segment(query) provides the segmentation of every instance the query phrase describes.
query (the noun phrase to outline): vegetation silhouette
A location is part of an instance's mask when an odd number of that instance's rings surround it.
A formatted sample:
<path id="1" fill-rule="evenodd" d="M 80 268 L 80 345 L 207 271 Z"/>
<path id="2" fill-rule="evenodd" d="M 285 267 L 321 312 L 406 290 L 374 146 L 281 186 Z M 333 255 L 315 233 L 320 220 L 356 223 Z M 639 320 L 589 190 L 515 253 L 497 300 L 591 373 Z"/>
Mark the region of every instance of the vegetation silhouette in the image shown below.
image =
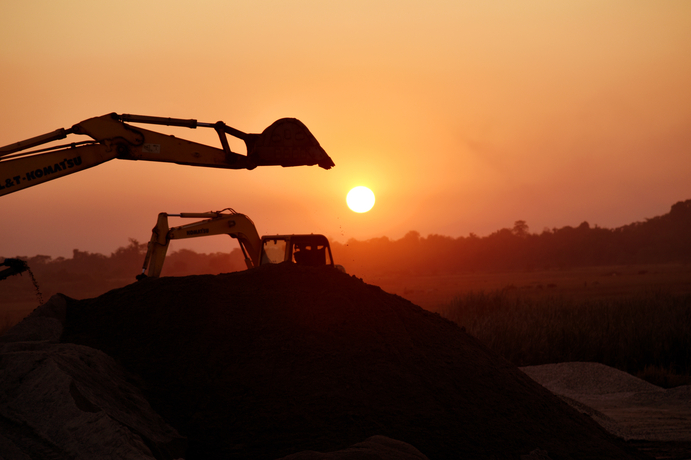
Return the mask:
<path id="1" fill-rule="evenodd" d="M 332 249 L 336 262 L 345 266 L 348 272 L 364 278 L 385 274 L 436 275 L 481 271 L 512 271 L 566 269 L 577 267 L 646 264 L 691 263 L 691 199 L 675 203 L 667 214 L 613 229 L 604 228 L 584 222 L 576 227 L 545 229 L 540 233 L 530 233 L 528 223 L 518 219 L 512 228 L 502 228 L 483 238 L 473 234 L 456 238 L 434 234 L 423 237 L 416 231 L 411 231 L 398 241 L 383 237 L 360 241 L 351 239 L 344 243 L 332 241 Z M 130 239 L 128 244 L 107 256 L 74 249 L 72 258 L 38 255 L 31 257 L 15 256 L 26 261 L 33 271 L 46 299 L 57 292 L 78 298 L 97 296 L 109 290 L 132 283 L 139 272 L 146 252 L 146 244 Z M 199 274 L 216 274 L 244 270 L 246 266 L 240 249 L 236 248 L 231 251 L 201 254 L 185 249 L 175 251 L 168 255 L 162 276 L 183 276 Z M 6 302 L 30 301 L 35 291 L 25 289 L 25 283 L 15 277 L 3 281 L 3 297 Z"/>
<path id="2" fill-rule="evenodd" d="M 453 321 L 497 353 L 519 367 L 564 362 L 598 362 L 626 372 L 665 388 L 691 384 L 691 329 L 687 326 L 691 321 L 691 295 L 650 290 L 632 295 L 596 298 L 547 294 L 535 296 L 516 290 L 505 289 L 501 290 L 470 292 L 457 296 L 438 312 Z"/>
<path id="3" fill-rule="evenodd" d="M 398 241 L 384 237 L 361 241 L 351 239 L 346 244 L 332 243 L 334 258 L 354 273 L 371 275 L 383 273 L 425 275 L 449 274 L 476 271 L 510 271 L 562 269 L 578 267 L 644 264 L 691 263 L 691 199 L 674 204 L 667 214 L 613 229 L 604 228 L 584 222 L 576 227 L 545 229 L 540 233 L 530 233 L 528 225 L 524 220 L 517 220 L 512 228 L 502 228 L 483 238 L 473 234 L 456 238 L 434 234 L 423 237 L 416 231 L 411 231 Z"/>

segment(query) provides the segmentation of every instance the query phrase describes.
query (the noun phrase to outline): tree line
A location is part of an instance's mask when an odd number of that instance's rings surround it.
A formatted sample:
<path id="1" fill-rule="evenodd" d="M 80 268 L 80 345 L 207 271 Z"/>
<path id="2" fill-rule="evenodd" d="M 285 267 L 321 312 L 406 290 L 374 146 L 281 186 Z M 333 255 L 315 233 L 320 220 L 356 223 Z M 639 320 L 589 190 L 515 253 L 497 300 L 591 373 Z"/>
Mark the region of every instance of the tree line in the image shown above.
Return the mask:
<path id="1" fill-rule="evenodd" d="M 502 228 L 483 238 L 473 235 L 456 238 L 433 234 L 423 237 L 417 231 L 411 231 L 398 241 L 384 237 L 361 241 L 351 239 L 346 244 L 332 243 L 332 249 L 337 262 L 352 268 L 353 272 L 383 273 L 436 274 L 491 270 L 513 271 L 518 270 L 544 270 L 591 266 L 642 264 L 691 263 L 691 199 L 674 204 L 667 214 L 613 229 L 604 228 L 584 222 L 576 227 L 566 226 L 561 228 L 545 229 L 539 233 L 530 233 L 528 224 L 522 220 L 515 221 L 513 228 Z"/>
<path id="2" fill-rule="evenodd" d="M 343 265 L 349 273 L 362 277 L 381 274 L 409 274 L 436 275 L 488 270 L 500 271 L 564 269 L 573 267 L 640 264 L 691 263 L 691 199 L 674 204 L 667 214 L 613 229 L 591 226 L 586 221 L 575 227 L 546 229 L 539 233 L 531 233 L 528 224 L 522 220 L 516 221 L 513 227 L 500 229 L 485 237 L 474 235 L 456 238 L 434 234 L 424 237 L 414 230 L 397 240 L 382 237 L 361 241 L 351 239 L 345 243 L 331 242 L 335 262 Z M 146 251 L 146 244 L 130 238 L 130 243 L 107 256 L 74 249 L 72 258 L 42 256 L 24 257 L 46 295 L 58 292 L 76 296 L 99 295 L 108 290 L 132 283 L 140 272 Z M 199 274 L 214 274 L 244 270 L 245 266 L 240 249 L 236 248 L 229 252 L 201 254 L 185 249 L 168 254 L 162 276 L 183 276 Z M 1 282 L 5 300 L 11 300 L 17 280 L 15 276 Z"/>

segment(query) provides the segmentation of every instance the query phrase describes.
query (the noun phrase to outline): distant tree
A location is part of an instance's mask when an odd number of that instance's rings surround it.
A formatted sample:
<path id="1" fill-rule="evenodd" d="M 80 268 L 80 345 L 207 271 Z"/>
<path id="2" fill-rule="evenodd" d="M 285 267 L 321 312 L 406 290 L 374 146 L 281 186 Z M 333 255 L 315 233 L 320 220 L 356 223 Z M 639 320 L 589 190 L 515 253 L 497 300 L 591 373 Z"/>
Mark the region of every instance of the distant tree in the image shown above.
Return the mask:
<path id="1" fill-rule="evenodd" d="M 139 243 L 135 238 L 129 238 L 129 245 L 125 247 L 120 247 L 109 257 L 110 276 L 129 276 L 133 274 L 137 274 L 142 265 L 147 249 L 147 243 Z"/>
<path id="2" fill-rule="evenodd" d="M 52 258 L 51 256 L 43 255 L 36 255 L 36 256 L 29 258 L 28 258 L 27 262 L 31 268 L 32 267 L 38 265 L 44 265 L 51 262 Z"/>
<path id="3" fill-rule="evenodd" d="M 529 228 L 525 220 L 517 220 L 514 224 L 513 231 L 514 235 L 521 237 L 525 237 L 528 236 Z"/>

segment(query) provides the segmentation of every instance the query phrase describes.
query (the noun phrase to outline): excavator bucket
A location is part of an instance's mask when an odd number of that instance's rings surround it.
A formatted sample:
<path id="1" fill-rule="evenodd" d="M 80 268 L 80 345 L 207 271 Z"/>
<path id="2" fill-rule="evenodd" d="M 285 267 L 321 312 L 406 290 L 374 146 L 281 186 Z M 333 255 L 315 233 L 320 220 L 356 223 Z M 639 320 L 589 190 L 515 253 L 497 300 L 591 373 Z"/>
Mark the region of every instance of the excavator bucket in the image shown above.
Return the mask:
<path id="1" fill-rule="evenodd" d="M 246 140 L 249 161 L 258 166 L 280 165 L 285 167 L 294 166 L 306 166 L 317 165 L 325 169 L 331 169 L 335 164 L 306 126 L 298 120 L 293 118 L 283 118 L 275 122 L 258 135 L 250 134 Z"/>
<path id="2" fill-rule="evenodd" d="M 5 258 L 5 259 L 0 265 L 3 266 L 10 267 L 0 271 L 0 281 L 13 275 L 19 274 L 29 269 L 26 262 L 20 259 L 14 258 Z"/>

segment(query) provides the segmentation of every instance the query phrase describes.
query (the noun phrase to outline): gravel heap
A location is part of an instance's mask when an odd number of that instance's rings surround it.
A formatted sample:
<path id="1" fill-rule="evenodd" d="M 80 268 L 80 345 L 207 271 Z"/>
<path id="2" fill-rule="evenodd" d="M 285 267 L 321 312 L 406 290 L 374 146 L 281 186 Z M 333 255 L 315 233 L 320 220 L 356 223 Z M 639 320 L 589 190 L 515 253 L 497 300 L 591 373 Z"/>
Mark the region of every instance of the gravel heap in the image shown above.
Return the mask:
<path id="1" fill-rule="evenodd" d="M 518 458 L 538 449 L 553 459 L 646 458 L 609 434 L 588 417 L 579 413 L 449 321 L 352 276 L 331 269 L 278 264 L 231 274 L 147 279 L 92 299 L 69 301 L 61 341 L 99 349 L 141 379 L 138 385 L 153 409 L 189 441 L 185 459 L 274 459 L 304 451 L 328 452 L 343 449 L 376 435 L 410 444 L 430 459 Z"/>
<path id="2" fill-rule="evenodd" d="M 153 410 L 137 385 L 133 384 L 133 376 L 106 354 L 90 347 L 58 342 L 62 334 L 68 299 L 61 295 L 55 295 L 0 338 L 0 460 L 113 460 L 117 459 L 166 460 L 181 458 L 185 454 L 187 442 Z"/>
<path id="3" fill-rule="evenodd" d="M 600 363 L 586 362 L 570 362 L 532 366 L 527 366 L 520 369 L 555 394 L 570 396 L 586 395 L 591 396 L 607 396 L 615 394 L 652 393 L 664 393 L 665 390 L 650 383 L 624 372 Z"/>
<path id="4" fill-rule="evenodd" d="M 688 460 L 691 456 L 691 384 L 665 390 L 624 372 L 599 363 L 573 362 L 524 367 L 520 369 L 525 373 L 581 412 L 585 412 L 611 433 L 628 441 L 632 445 L 656 458 Z"/>

